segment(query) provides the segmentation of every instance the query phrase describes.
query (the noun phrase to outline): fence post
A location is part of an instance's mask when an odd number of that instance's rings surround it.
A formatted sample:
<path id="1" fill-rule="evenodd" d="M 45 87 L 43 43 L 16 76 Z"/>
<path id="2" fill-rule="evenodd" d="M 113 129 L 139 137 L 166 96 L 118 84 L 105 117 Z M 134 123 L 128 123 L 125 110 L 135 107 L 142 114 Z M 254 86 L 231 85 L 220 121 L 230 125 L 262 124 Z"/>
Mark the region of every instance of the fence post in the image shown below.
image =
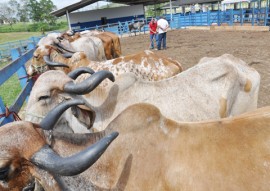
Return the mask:
<path id="1" fill-rule="evenodd" d="M 240 16 L 241 26 L 243 25 L 243 15 L 244 17 L 243 12 L 243 8 L 241 8 Z"/>
<path id="2" fill-rule="evenodd" d="M 207 23 L 209 27 L 210 25 L 210 11 L 208 9 L 207 14 Z"/>
<path id="3" fill-rule="evenodd" d="M 217 21 L 218 25 L 219 27 L 221 25 L 221 21 L 219 20 L 221 20 L 220 13 L 220 9 L 218 9 L 218 20 L 217 18 L 218 22 Z"/>
<path id="4" fill-rule="evenodd" d="M 200 26 L 204 25 L 201 23 L 203 23 L 202 20 L 202 11 L 200 9 Z"/>
<path id="5" fill-rule="evenodd" d="M 255 8 L 253 6 L 252 11 L 252 26 L 254 26 L 254 19 L 255 13 L 254 15 L 255 11 Z"/>
<path id="6" fill-rule="evenodd" d="M 179 14 L 178 17 L 178 26 L 177 27 L 181 29 L 181 21 L 180 20 L 181 16 L 180 15 L 182 14 Z"/>
<path id="7" fill-rule="evenodd" d="M 234 25 L 233 24 L 233 9 L 230 9 L 230 26 Z"/>
<path id="8" fill-rule="evenodd" d="M 20 81 L 20 84 L 22 88 L 25 87 L 25 86 L 27 82 L 27 73 L 25 67 L 26 66 L 22 66 L 17 72 L 18 77 Z M 12 61 L 16 60 L 17 59 L 21 56 L 21 54 L 18 49 L 17 47 L 16 49 L 12 49 L 11 51 L 11 55 Z"/>
<path id="9" fill-rule="evenodd" d="M 266 26 L 267 22 L 268 13 L 267 9 L 267 5 L 265 8 L 265 12 L 264 16 L 265 14 L 264 21 L 264 26 Z"/>

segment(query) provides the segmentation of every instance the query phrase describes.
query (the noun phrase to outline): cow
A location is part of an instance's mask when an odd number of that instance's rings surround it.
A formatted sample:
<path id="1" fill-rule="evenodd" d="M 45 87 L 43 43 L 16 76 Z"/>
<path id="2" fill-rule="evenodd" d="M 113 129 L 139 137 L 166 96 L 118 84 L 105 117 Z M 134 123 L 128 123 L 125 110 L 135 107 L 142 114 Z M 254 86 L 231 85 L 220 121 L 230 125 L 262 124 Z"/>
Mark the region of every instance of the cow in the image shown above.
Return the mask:
<path id="1" fill-rule="evenodd" d="M 85 31 L 79 32 L 73 33 L 75 32 L 66 32 L 62 34 L 61 35 L 60 40 L 61 38 L 70 39 L 76 39 L 78 36 L 83 37 L 90 37 L 88 38 L 96 37 L 102 40 L 103 45 L 105 54 L 107 59 L 117 58 L 117 57 L 121 56 L 122 52 L 121 51 L 121 47 L 120 38 L 114 33 L 108 31 L 104 31 L 90 30 L 92 31 L 87 30 Z"/>
<path id="2" fill-rule="evenodd" d="M 60 71 L 49 71 L 41 75 L 35 84 L 30 95 L 26 109 L 25 119 L 33 122 L 37 122 L 53 107 L 63 100 L 74 97 L 84 99 L 88 108 L 78 108 L 67 111 L 63 118 L 64 125 L 75 132 L 77 127 L 81 124 L 88 129 L 93 127 L 99 130 L 103 129 L 120 113 L 130 105 L 143 102 L 155 105 L 163 112 L 165 116 L 178 121 L 199 121 L 211 119 L 217 119 L 234 116 L 257 108 L 257 103 L 260 80 L 260 76 L 258 72 L 249 66 L 243 61 L 229 54 L 226 54 L 216 58 L 204 59 L 197 65 L 181 73 L 170 78 L 159 81 L 151 82 L 141 79 L 130 73 L 120 75 L 116 78 L 114 83 L 107 79 L 109 74 L 104 71 L 97 72 L 85 80 L 77 76 L 72 78 Z M 93 84 L 91 78 L 95 79 L 99 77 L 97 83 Z M 68 86 L 74 83 L 72 88 Z M 103 83 L 101 79 L 106 79 Z"/>
<path id="3" fill-rule="evenodd" d="M 43 47 L 47 45 L 50 45 L 59 47 L 59 49 L 66 52 L 70 52 L 72 53 L 76 52 L 80 52 L 80 51 L 85 53 L 88 59 L 95 61 L 102 60 L 102 57 L 100 57 L 99 48 L 97 45 L 98 42 L 94 42 L 93 39 L 86 37 L 79 38 L 76 40 L 70 42 L 69 40 L 62 38 L 60 33 L 51 33 L 53 34 L 48 34 L 48 35 L 40 39 L 40 40 L 37 45 L 37 47 Z"/>
<path id="4" fill-rule="evenodd" d="M 61 177 L 65 185 L 69 186 L 69 190 L 127 190 L 131 191 L 152 190 L 188 191 L 193 190 L 199 191 L 220 190 L 244 190 L 269 190 L 270 180 L 269 166 L 270 162 L 270 147 L 269 143 L 270 137 L 270 107 L 261 108 L 254 111 L 230 118 L 200 122 L 178 122 L 164 116 L 161 110 L 150 104 L 139 103 L 128 107 L 115 118 L 111 122 L 105 130 L 97 133 L 77 134 L 53 132 L 53 149 L 62 156 L 69 156 L 77 152 L 77 147 L 86 147 L 102 137 L 112 132 L 119 132 L 117 139 L 111 144 L 98 161 L 83 173 L 73 177 Z"/>
<path id="5" fill-rule="evenodd" d="M 59 38 L 59 39 L 61 43 L 64 39 L 66 40 L 70 43 L 71 43 L 80 39 L 81 38 L 86 39 L 84 38 L 88 38 L 91 39 L 94 43 L 98 50 L 97 60 L 100 61 L 109 59 L 107 58 L 106 58 L 104 45 L 102 39 L 101 39 L 97 37 L 92 35 L 90 36 L 84 36 L 79 33 L 75 33 L 75 34 L 71 36 L 66 33 L 63 33 Z"/>
<path id="6" fill-rule="evenodd" d="M 128 24 L 128 25 L 130 36 L 132 31 L 133 29 L 136 37 L 136 30 L 139 30 L 139 34 L 141 32 L 141 28 L 145 25 L 145 21 L 143 20 L 144 21 L 140 21 L 133 23 Z"/>
<path id="7" fill-rule="evenodd" d="M 146 80 L 153 81 L 161 80 L 175 75 L 183 71 L 182 67 L 180 63 L 174 60 L 161 55 L 158 55 L 152 51 L 146 50 L 135 54 L 124 56 L 114 59 L 100 62 L 90 61 L 83 52 L 79 52 L 74 54 L 69 58 L 64 57 L 61 52 L 57 51 L 59 50 L 53 46 L 40 47 L 34 52 L 31 64 L 28 66 L 27 71 L 28 75 L 31 76 L 42 73 L 50 69 L 55 69 L 62 70 L 66 73 L 69 73 L 77 68 L 85 66 L 93 69 L 96 71 L 104 70 L 108 70 L 112 72 L 115 76 L 128 72 L 133 72 L 139 77 Z"/>
<path id="8" fill-rule="evenodd" d="M 76 153 L 63 158 L 56 153 L 47 143 L 42 129 L 52 129 L 62 112 L 66 110 L 69 107 L 84 103 L 79 100 L 73 100 L 62 103 L 55 108 L 43 119 L 39 125 L 32 123 L 23 121 L 10 123 L 5 125 L 0 128 L 0 180 L 0 191 L 24 191 L 29 190 L 42 191 L 56 191 L 69 190 L 69 186 L 64 184 L 63 180 L 61 180 L 61 176 L 74 176 L 83 172 L 92 165 L 102 154 L 114 139 L 119 135 L 116 131 L 104 137 L 94 144 L 84 147 L 77 147 L 77 152 L 74 144 L 72 148 Z"/>

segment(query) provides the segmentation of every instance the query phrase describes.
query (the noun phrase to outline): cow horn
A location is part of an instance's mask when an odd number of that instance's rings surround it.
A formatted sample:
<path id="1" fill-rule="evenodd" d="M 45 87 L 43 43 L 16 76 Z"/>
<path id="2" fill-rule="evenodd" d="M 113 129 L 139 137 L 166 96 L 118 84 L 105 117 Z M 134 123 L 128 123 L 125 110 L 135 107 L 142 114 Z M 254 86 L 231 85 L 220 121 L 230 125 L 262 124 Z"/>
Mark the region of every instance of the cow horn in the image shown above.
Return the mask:
<path id="1" fill-rule="evenodd" d="M 57 154 L 47 145 L 42 148 L 34 154 L 31 158 L 31 162 L 32 162 L 38 166 L 54 174 L 58 174 L 64 176 L 73 176 L 79 174 L 83 172 L 95 163 L 104 152 L 113 140 L 117 137 L 119 133 L 118 132 L 114 132 L 109 135 L 103 138 L 94 144 L 82 151 L 72 156 L 65 158 L 61 157 Z"/>
<path id="2" fill-rule="evenodd" d="M 73 53 L 63 53 L 62 56 L 64 56 L 66 58 L 71 58 L 73 55 Z"/>
<path id="3" fill-rule="evenodd" d="M 68 36 L 74 36 L 75 34 L 76 33 L 72 30 L 66 33 Z"/>
<path id="4" fill-rule="evenodd" d="M 81 95 L 86 94 L 90 92 L 98 86 L 103 80 L 107 78 L 114 82 L 114 77 L 112 73 L 108 71 L 104 70 L 103 71 L 99 71 L 95 73 L 88 78 L 82 82 L 77 84 L 74 84 L 72 81 L 65 84 L 64 89 L 65 92 L 70 93 Z"/>
<path id="5" fill-rule="evenodd" d="M 75 53 L 75 52 L 70 50 L 66 48 L 60 43 L 56 43 L 56 46 L 66 51 L 71 53 Z"/>
<path id="6" fill-rule="evenodd" d="M 43 58 L 45 62 L 48 66 L 57 67 L 65 67 L 69 68 L 69 66 L 65 64 L 61 63 L 53 62 L 51 61 L 49 56 L 47 55 L 45 56 L 43 56 Z"/>
<path id="7" fill-rule="evenodd" d="M 69 77 L 75 80 L 78 76 L 84 73 L 94 74 L 95 72 L 95 71 L 88 67 L 81 67 L 79 68 L 78 68 L 74 70 L 69 73 L 68 74 Z"/>
<path id="8" fill-rule="evenodd" d="M 40 123 L 40 127 L 44 130 L 49 130 L 53 129 L 54 126 L 64 111 L 68 109 L 70 107 L 74 105 L 83 105 L 85 104 L 83 100 L 69 100 L 64 102 L 63 102 L 50 111 L 46 116 Z"/>

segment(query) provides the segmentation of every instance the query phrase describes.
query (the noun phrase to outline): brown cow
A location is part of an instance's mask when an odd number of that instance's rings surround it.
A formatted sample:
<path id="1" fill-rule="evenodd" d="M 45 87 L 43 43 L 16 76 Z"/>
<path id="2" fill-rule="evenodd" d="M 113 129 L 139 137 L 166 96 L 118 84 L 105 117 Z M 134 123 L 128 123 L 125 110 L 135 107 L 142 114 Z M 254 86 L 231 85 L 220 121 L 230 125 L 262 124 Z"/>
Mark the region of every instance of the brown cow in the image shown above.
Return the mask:
<path id="1" fill-rule="evenodd" d="M 63 103 L 58 106 L 45 117 L 39 125 L 23 121 L 10 123 L 1 127 L 0 132 L 0 191 L 24 191 L 28 190 L 43 191 L 56 191 L 69 190 L 68 185 L 65 185 L 59 176 L 73 176 L 81 173 L 91 166 L 102 154 L 113 140 L 117 137 L 118 133 L 115 132 L 106 137 L 94 144 L 88 147 L 77 148 L 76 154 L 72 156 L 70 155 L 66 158 L 61 157 L 50 147 L 46 143 L 43 133 L 40 128 L 49 130 L 52 129 L 62 112 L 71 106 L 73 107 L 79 104 L 83 104 L 83 102 L 78 100 L 74 101 L 68 101 Z M 74 145 L 71 149 L 76 149 Z"/>
<path id="2" fill-rule="evenodd" d="M 54 149 L 60 154 L 64 156 L 68 156 L 76 152 L 76 147 L 91 144 L 105 135 L 116 130 L 119 132 L 119 136 L 94 165 L 88 170 L 76 177 L 62 177 L 71 190 L 125 190 L 132 191 L 151 190 L 188 191 L 192 190 L 197 191 L 202 191 L 217 190 L 222 191 L 235 190 L 239 191 L 258 190 L 265 191 L 269 190 L 270 182 L 270 147 L 269 143 L 270 137 L 270 107 L 263 108 L 236 117 L 213 121 L 191 123 L 185 122 L 177 122 L 164 117 L 159 109 L 152 105 L 146 104 L 137 104 L 129 107 L 125 110 L 109 124 L 105 131 L 93 134 L 74 134 L 54 133 L 55 140 Z M 94 189 L 92 185 L 98 185 L 99 189 Z"/>

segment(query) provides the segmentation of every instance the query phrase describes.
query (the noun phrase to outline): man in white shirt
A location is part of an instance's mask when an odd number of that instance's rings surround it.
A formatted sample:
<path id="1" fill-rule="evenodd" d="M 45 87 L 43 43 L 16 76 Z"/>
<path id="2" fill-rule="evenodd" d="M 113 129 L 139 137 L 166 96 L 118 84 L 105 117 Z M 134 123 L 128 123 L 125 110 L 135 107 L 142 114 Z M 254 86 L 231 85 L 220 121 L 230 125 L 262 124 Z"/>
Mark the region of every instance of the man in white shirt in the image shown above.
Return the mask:
<path id="1" fill-rule="evenodd" d="M 162 41 L 163 49 L 166 49 L 166 37 L 167 29 L 169 28 L 169 24 L 167 20 L 164 19 L 164 17 L 160 17 L 160 18 L 157 23 L 158 33 L 159 33 L 158 38 L 158 50 L 161 50 L 161 43 Z"/>

